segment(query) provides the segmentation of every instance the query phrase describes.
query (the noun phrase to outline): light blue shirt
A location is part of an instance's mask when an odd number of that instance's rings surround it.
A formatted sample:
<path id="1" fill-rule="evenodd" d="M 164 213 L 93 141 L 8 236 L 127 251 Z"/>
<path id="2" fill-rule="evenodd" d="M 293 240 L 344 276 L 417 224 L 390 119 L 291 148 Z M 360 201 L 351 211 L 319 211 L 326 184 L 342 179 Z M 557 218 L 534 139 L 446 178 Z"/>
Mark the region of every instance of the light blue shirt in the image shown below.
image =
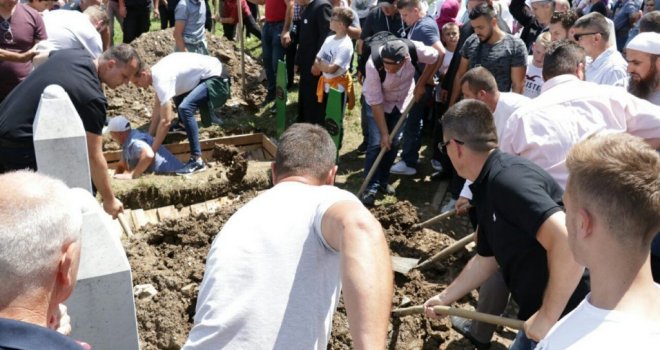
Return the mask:
<path id="1" fill-rule="evenodd" d="M 205 30 L 204 26 L 206 18 L 206 7 L 204 1 L 198 0 L 180 0 L 175 9 L 175 21 L 185 21 L 185 25 L 183 33 L 184 41 L 189 44 L 195 44 L 204 40 Z"/>
<path id="2" fill-rule="evenodd" d="M 132 130 L 122 146 L 122 160 L 126 162 L 129 170 L 135 168 L 139 160 L 143 150 L 147 147 L 150 148 L 153 141 L 152 135 L 136 130 Z M 172 173 L 180 169 L 184 166 L 172 153 L 168 151 L 165 147 L 161 146 L 155 156 L 153 161 L 145 172 L 152 172 L 157 174 L 166 173 Z"/>

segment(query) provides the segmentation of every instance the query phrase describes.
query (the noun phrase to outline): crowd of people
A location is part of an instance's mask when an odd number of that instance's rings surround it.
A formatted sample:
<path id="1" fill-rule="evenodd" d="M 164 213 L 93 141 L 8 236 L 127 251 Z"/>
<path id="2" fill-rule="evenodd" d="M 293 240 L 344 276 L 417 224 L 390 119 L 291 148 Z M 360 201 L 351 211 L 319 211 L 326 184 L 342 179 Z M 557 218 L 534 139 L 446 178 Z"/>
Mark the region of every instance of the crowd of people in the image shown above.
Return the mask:
<path id="1" fill-rule="evenodd" d="M 468 214 L 476 232 L 476 253 L 452 283 L 424 303 L 426 317 L 439 318 L 434 306 L 449 305 L 479 287 L 478 311 L 500 315 L 512 298 L 524 323 L 510 349 L 588 349 L 653 348 L 660 340 L 660 220 L 660 3 L 652 0 L 525 0 L 436 0 L 431 6 L 423 0 L 240 0 L 241 16 L 247 31 L 261 40 L 267 91 L 265 109 L 275 104 L 277 61 L 286 60 L 290 89 L 298 82 L 297 122 L 281 135 L 272 169 L 273 186 L 232 215 L 212 244 L 198 296 L 193 328 L 183 349 L 249 348 L 322 349 L 327 347 L 334 312 L 342 290 L 355 349 L 385 348 L 393 290 L 389 252 L 382 228 L 368 210 L 382 194 L 397 195 L 389 175 L 410 176 L 418 173 L 424 139 L 430 139 L 432 176 L 448 178 L 450 199 L 440 210 Z M 74 289 L 80 251 L 80 213 L 89 209 L 91 197 L 69 190 L 61 182 L 23 169 L 37 170 L 32 131 L 41 93 L 47 85 L 58 84 L 67 92 L 85 128 L 92 181 L 106 212 L 116 218 L 124 206 L 114 195 L 102 145 L 105 131 L 122 146 L 122 158 L 113 177 L 131 180 L 146 172 L 188 174 L 205 170 L 195 113 L 200 112 L 202 125 L 224 124 L 218 110 L 231 94 L 228 67 L 209 55 L 204 36 L 212 19 L 222 23 L 225 35 L 233 40 L 239 15 L 237 1 L 227 1 L 217 17 L 202 0 L 163 1 L 109 0 L 104 4 L 90 0 L 56 5 L 50 1 L 0 0 L 0 175 L 0 239 L 7 244 L 0 252 L 0 272 L 7 277 L 0 287 L 0 348 L 30 349 L 44 341 L 66 350 L 88 346 L 62 336 L 62 303 Z M 335 187 L 337 147 L 324 128 L 329 89 L 340 91 L 343 110 L 359 103 L 363 142 L 356 150 L 364 155 L 364 174 L 373 174 L 360 197 Z M 155 92 L 148 132 L 136 131 L 125 116 L 108 117 L 104 89 L 130 83 Z M 148 67 L 129 43 L 147 30 L 152 10 L 161 17 L 163 27 L 173 26 L 174 52 Z M 452 316 L 451 325 L 479 349 L 488 349 L 495 328 L 479 322 Z M 183 165 L 161 145 L 169 132 L 186 133 L 192 158 Z M 113 18 L 121 20 L 125 43 L 112 45 Z"/>

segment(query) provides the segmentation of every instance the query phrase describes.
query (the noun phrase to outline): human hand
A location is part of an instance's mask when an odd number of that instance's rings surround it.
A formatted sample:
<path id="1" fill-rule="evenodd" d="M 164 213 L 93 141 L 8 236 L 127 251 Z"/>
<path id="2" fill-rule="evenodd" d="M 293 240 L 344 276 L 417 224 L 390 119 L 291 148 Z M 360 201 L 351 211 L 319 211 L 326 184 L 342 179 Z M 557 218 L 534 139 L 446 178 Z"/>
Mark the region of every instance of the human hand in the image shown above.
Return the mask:
<path id="1" fill-rule="evenodd" d="M 391 143 L 389 138 L 389 134 L 381 132 L 380 143 L 380 147 L 388 151 L 391 149 Z"/>
<path id="2" fill-rule="evenodd" d="M 38 53 L 36 49 L 32 47 L 32 49 L 26 51 L 22 53 L 19 53 L 18 56 L 17 62 L 19 62 L 23 63 L 31 61 Z"/>
<path id="3" fill-rule="evenodd" d="M 112 197 L 111 199 L 104 200 L 103 203 L 103 207 L 105 212 L 112 216 L 113 220 L 117 218 L 119 213 L 124 211 L 123 210 L 123 206 L 122 202 L 117 199 L 116 197 Z"/>
<path id="4" fill-rule="evenodd" d="M 292 40 L 289 32 L 287 31 L 283 33 L 282 33 L 280 38 L 282 47 L 285 48 L 286 48 L 290 45 Z"/>
<path id="5" fill-rule="evenodd" d="M 463 215 L 467 214 L 468 210 L 470 204 L 468 199 L 465 197 L 459 197 L 455 205 L 456 214 L 459 215 Z"/>
<path id="6" fill-rule="evenodd" d="M 321 75 L 321 71 L 318 66 L 319 65 L 315 64 L 311 67 L 311 71 L 312 75 L 317 76 Z"/>
<path id="7" fill-rule="evenodd" d="M 122 173 L 114 174 L 113 178 L 120 180 L 129 180 L 133 179 L 133 174 L 129 172 L 126 172 Z"/>
<path id="8" fill-rule="evenodd" d="M 438 306 L 447 306 L 447 303 L 442 299 L 441 294 L 438 294 L 427 300 L 424 304 L 424 312 L 427 317 L 435 319 L 440 319 L 444 317 L 446 316 L 441 314 L 437 314 L 433 311 L 433 307 Z"/>
<path id="9" fill-rule="evenodd" d="M 120 4 L 119 9 L 119 15 L 122 19 L 126 17 L 127 11 L 126 6 L 121 6 Z"/>
<path id="10" fill-rule="evenodd" d="M 527 338 L 536 342 L 538 342 L 544 338 L 556 321 L 543 316 L 540 310 L 535 313 L 527 320 L 524 323 L 524 331 Z"/>
<path id="11" fill-rule="evenodd" d="M 153 14 L 155 19 L 159 19 L 160 17 L 159 11 L 158 8 L 154 7 Z"/>

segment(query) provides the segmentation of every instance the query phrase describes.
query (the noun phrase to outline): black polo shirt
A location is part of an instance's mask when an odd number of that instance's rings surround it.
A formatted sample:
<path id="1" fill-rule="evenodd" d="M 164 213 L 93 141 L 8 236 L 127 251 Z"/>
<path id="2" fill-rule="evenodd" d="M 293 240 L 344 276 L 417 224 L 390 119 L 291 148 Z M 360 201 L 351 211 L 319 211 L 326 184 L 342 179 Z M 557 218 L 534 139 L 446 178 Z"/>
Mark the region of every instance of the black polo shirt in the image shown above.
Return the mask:
<path id="1" fill-rule="evenodd" d="M 473 194 L 472 202 L 476 208 L 479 225 L 477 253 L 482 256 L 494 256 L 500 266 L 506 283 L 519 308 L 518 319 L 526 320 L 540 308 L 549 276 L 546 251 L 536 238 L 537 233 L 543 223 L 553 214 L 563 210 L 561 199 L 563 190 L 548 173 L 529 160 L 502 152 L 496 149 L 489 156 L 478 177 L 470 187 Z M 588 288 L 583 278 L 569 301 L 565 313 L 576 307 L 588 292 Z"/>
<path id="2" fill-rule="evenodd" d="M 52 350 L 82 350 L 83 348 L 72 339 L 52 330 L 33 324 L 5 318 L 0 318 L 0 349 L 23 350 L 49 349 Z"/>

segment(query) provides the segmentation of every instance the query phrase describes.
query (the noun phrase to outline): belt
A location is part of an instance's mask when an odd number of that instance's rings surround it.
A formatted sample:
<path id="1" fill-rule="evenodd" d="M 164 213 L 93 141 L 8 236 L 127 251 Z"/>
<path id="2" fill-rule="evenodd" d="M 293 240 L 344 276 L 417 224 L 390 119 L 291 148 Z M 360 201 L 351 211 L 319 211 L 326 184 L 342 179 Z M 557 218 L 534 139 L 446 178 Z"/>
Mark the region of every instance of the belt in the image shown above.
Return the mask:
<path id="1" fill-rule="evenodd" d="M 31 142 L 18 142 L 4 139 L 0 139 L 0 147 L 7 148 L 12 148 L 16 149 L 21 148 L 33 148 L 33 143 Z"/>

